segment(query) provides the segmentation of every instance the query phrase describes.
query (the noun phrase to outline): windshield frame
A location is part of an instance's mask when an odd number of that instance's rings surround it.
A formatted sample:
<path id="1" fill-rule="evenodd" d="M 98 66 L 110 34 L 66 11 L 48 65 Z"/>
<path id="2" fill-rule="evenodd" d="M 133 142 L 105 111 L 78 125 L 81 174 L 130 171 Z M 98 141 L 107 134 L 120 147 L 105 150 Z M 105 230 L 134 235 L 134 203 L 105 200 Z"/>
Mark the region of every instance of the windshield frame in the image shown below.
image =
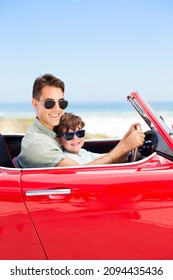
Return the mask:
<path id="1" fill-rule="evenodd" d="M 173 149 L 173 131 L 168 127 L 164 121 L 163 117 L 161 116 L 156 112 L 154 110 L 146 101 L 144 102 L 138 93 L 139 92 L 132 92 L 131 94 L 127 96 L 127 99 L 132 105 L 144 120 L 150 128 L 150 129 L 154 130 L 153 129 L 157 130 L 164 139 L 172 151 Z"/>

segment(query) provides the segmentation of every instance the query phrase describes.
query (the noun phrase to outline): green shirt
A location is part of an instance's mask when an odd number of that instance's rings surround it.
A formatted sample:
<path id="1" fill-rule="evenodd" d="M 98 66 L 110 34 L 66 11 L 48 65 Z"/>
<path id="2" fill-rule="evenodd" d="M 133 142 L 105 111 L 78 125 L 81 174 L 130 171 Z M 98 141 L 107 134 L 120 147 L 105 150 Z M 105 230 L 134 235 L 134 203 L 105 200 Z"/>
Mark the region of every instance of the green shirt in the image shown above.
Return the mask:
<path id="1" fill-rule="evenodd" d="M 66 157 L 63 152 L 61 147 L 56 139 L 56 133 L 53 131 L 44 126 L 36 117 L 35 120 L 31 127 L 29 129 L 26 134 L 22 140 L 21 147 L 21 151 L 18 157 L 18 162 L 20 166 L 26 168 L 49 167 L 53 167 L 57 165 L 60 161 Z"/>

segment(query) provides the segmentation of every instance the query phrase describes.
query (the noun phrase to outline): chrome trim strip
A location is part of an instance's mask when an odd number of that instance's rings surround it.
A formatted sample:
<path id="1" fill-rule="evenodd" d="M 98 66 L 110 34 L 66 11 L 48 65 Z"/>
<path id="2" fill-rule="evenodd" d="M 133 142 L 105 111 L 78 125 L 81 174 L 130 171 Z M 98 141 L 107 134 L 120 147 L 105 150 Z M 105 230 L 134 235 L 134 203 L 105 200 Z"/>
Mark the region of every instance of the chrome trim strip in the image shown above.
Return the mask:
<path id="1" fill-rule="evenodd" d="M 71 190 L 69 189 L 55 189 L 51 190 L 38 190 L 26 191 L 26 196 L 33 196 L 48 195 L 55 195 L 66 194 L 70 194 L 71 192 Z"/>

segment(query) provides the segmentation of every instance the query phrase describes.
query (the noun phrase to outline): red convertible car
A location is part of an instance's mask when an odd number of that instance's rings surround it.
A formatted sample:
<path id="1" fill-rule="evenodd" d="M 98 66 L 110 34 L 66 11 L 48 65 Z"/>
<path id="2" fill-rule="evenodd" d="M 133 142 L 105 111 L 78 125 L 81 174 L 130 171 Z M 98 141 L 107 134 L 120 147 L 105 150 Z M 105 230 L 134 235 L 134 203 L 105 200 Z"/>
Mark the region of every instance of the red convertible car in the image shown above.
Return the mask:
<path id="1" fill-rule="evenodd" d="M 52 168 L 35 168 L 25 169 L 14 167 L 12 159 L 19 155 L 21 142 L 23 135 L 1 135 L 0 142 L 0 260 L 9 259 L 32 260 L 36 259 L 87 260 L 128 260 L 141 259 L 168 260 L 173 259 L 173 132 L 165 123 L 163 119 L 156 115 L 150 106 L 142 100 L 138 93 L 133 93 L 128 96 L 128 100 L 134 107 L 148 126 L 144 144 L 138 151 L 132 151 L 127 163 L 93 166 L 84 166 Z M 118 144 L 119 140 L 104 139 L 106 140 L 85 140 L 85 148 L 91 151 L 105 153 Z"/>

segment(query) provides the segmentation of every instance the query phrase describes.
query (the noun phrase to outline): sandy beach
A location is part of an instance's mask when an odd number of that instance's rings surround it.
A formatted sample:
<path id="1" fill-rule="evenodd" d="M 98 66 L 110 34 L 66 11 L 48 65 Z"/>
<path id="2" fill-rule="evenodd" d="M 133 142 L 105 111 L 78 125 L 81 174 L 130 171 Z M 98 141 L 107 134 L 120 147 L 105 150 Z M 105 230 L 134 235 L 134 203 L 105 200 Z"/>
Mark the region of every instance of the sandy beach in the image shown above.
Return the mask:
<path id="1" fill-rule="evenodd" d="M 11 134 L 20 133 L 25 134 L 30 125 L 33 123 L 34 119 L 14 118 L 0 118 L 0 133 L 3 134 Z M 109 137 L 105 134 L 99 134 L 86 133 L 85 139 L 94 139 L 107 138 Z"/>
<path id="2" fill-rule="evenodd" d="M 33 119 L 29 119 L 17 118 L 16 119 L 12 118 L 0 118 L 0 132 L 1 134 L 6 133 L 26 133 L 27 130 L 29 126 L 33 123 Z"/>

